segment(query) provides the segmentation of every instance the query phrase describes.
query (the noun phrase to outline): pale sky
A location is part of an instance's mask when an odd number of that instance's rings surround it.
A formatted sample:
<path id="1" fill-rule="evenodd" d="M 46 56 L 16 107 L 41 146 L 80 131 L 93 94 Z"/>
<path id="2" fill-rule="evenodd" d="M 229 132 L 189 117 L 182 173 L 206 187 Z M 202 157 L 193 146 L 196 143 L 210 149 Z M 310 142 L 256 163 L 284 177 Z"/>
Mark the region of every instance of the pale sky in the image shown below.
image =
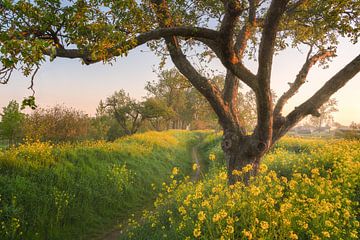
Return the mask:
<path id="1" fill-rule="evenodd" d="M 37 105 L 41 107 L 47 107 L 61 104 L 81 110 L 91 115 L 95 114 L 96 108 L 100 100 L 105 98 L 121 88 L 130 93 L 132 97 L 139 99 L 146 94 L 144 87 L 146 82 L 157 79 L 156 75 L 153 71 L 157 66 L 159 59 L 144 46 L 131 51 L 128 57 L 120 58 L 112 66 L 99 63 L 89 66 L 81 65 L 80 60 L 59 59 L 43 64 L 36 77 L 35 88 Z M 313 67 L 308 77 L 308 82 L 301 88 L 299 92 L 286 106 L 285 110 L 289 111 L 309 97 L 333 75 L 360 53 L 360 44 L 355 45 L 342 41 L 337 52 L 338 57 L 330 64 L 330 68 L 325 70 Z M 287 82 L 292 82 L 303 63 L 306 56 L 306 51 L 301 55 L 298 50 L 291 49 L 283 52 L 275 57 L 272 76 L 272 87 L 279 96 L 289 88 Z M 348 125 L 353 121 L 360 122 L 360 74 L 358 74 L 333 96 L 338 100 L 339 112 L 334 114 L 335 121 Z M 31 81 L 18 74 L 14 74 L 10 82 L 6 85 L 0 85 L 0 108 L 6 106 L 10 100 L 14 99 L 21 102 L 24 97 L 31 95 L 31 91 L 27 89 Z M 247 63 L 250 69 L 255 69 L 254 63 Z M 218 67 L 221 65 L 214 62 L 213 66 Z"/>

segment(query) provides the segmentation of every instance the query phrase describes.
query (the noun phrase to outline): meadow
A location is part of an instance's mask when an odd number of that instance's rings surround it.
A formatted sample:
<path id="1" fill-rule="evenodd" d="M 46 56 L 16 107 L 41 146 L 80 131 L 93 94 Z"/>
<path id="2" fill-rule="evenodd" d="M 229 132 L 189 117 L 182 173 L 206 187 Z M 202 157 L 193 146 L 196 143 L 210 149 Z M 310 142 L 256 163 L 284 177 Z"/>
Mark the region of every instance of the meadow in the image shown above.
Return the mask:
<path id="1" fill-rule="evenodd" d="M 102 235 L 117 225 L 123 232 L 119 239 L 250 239 L 358 239 L 359 222 L 360 178 L 360 141 L 308 139 L 287 137 L 280 141 L 265 158 L 261 166 L 260 174 L 246 185 L 241 182 L 228 186 L 224 158 L 220 146 L 221 134 L 206 132 L 169 131 L 164 132 L 149 132 L 119 139 L 114 142 L 84 142 L 80 144 L 63 144 L 55 145 L 45 142 L 28 143 L 0 152 L 0 239 L 104 239 Z M 194 164 L 191 153 L 195 145 L 201 160 L 201 165 Z M 241 176 L 250 169 L 250 165 L 233 173 Z M 193 176 L 200 166 L 201 178 L 196 180 Z"/>
<path id="2" fill-rule="evenodd" d="M 11 240 L 20 239 L 90 239 L 98 237 L 117 224 L 122 223 L 125 218 L 155 199 L 157 192 L 152 188 L 158 188 L 169 176 L 174 167 L 181 168 L 184 173 L 191 173 L 191 148 L 202 133 L 179 131 L 169 131 L 163 133 L 149 132 L 119 139 L 113 143 L 103 142 L 84 142 L 80 144 L 64 144 L 56 145 L 46 142 L 30 142 L 0 152 L 0 239 L 7 239 Z"/>
<path id="3" fill-rule="evenodd" d="M 203 142 L 202 148 L 208 160 L 208 173 L 204 174 L 202 179 L 196 183 L 180 177 L 169 184 L 163 184 L 162 192 L 156 200 L 152 211 L 144 211 L 141 221 L 130 220 L 128 231 L 121 239 L 278 239 L 358 239 L 359 222 L 360 156 L 360 141 L 286 138 L 278 143 L 271 153 L 266 156 L 261 167 L 261 174 L 246 185 L 240 182 L 234 185 L 228 186 L 226 176 L 224 159 L 219 146 L 220 136 L 210 135 Z M 252 168 L 248 166 L 243 169 L 234 173 L 241 176 Z"/>

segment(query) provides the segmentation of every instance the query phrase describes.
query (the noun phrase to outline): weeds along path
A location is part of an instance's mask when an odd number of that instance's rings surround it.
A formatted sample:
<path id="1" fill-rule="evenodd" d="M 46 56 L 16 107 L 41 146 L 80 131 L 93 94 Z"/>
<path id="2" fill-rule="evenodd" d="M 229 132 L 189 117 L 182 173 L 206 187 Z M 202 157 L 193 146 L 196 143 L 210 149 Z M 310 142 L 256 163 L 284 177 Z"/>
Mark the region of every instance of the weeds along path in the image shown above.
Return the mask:
<path id="1" fill-rule="evenodd" d="M 198 147 L 201 143 L 202 139 L 199 139 L 199 143 L 194 146 L 191 148 L 191 152 L 192 162 L 197 165 L 197 167 L 195 173 L 193 174 L 191 178 L 194 182 L 198 181 L 201 177 L 201 173 L 203 168 L 203 164 L 200 158 L 199 159 Z M 125 219 L 123 223 L 104 235 L 99 238 L 96 239 L 101 240 L 115 240 L 119 239 L 122 235 L 122 234 L 126 232 L 127 224 L 127 219 Z M 149 201 L 149 203 L 145 205 L 143 209 L 139 210 L 135 215 L 136 217 L 136 214 L 139 221 L 141 214 L 141 212 L 146 209 L 151 209 L 153 206 L 153 201 Z"/>

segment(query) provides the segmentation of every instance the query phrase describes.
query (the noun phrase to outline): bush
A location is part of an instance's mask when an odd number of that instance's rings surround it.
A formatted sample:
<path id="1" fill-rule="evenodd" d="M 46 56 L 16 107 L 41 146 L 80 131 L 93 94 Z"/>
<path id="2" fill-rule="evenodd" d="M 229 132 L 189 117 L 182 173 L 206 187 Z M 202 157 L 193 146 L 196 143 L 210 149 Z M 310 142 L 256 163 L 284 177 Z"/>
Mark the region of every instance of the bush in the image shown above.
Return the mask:
<path id="1" fill-rule="evenodd" d="M 38 109 L 33 112 L 29 115 L 27 115 L 25 121 L 23 125 L 23 132 L 26 138 L 33 140 L 50 141 L 55 143 L 67 141 L 73 142 L 87 139 L 90 133 L 90 119 L 87 115 L 80 111 L 71 108 L 67 108 L 63 106 L 57 106 L 47 109 Z"/>

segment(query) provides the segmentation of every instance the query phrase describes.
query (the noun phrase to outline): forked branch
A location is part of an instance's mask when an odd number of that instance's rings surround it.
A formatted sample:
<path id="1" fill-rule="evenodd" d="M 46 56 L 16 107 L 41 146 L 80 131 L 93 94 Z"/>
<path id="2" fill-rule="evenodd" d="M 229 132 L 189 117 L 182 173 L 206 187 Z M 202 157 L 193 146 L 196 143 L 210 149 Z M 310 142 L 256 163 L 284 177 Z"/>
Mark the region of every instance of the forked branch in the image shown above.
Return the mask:
<path id="1" fill-rule="evenodd" d="M 279 128 L 275 130 L 273 137 L 273 142 L 277 140 L 287 132 L 291 128 L 294 126 L 306 116 L 310 114 L 318 115 L 318 110 L 325 102 L 329 100 L 332 95 L 346 84 L 350 80 L 360 71 L 360 55 L 359 55 L 337 73 L 330 79 L 311 97 L 306 101 L 297 107 L 291 112 L 287 115 L 283 124 Z"/>
<path id="2" fill-rule="evenodd" d="M 320 51 L 316 54 L 311 57 L 310 56 L 312 49 L 313 48 L 311 48 L 304 64 L 299 72 L 296 77 L 293 83 L 289 83 L 290 87 L 279 99 L 274 109 L 274 119 L 281 116 L 281 112 L 284 106 L 290 98 L 294 96 L 298 91 L 301 86 L 305 83 L 309 72 L 313 65 L 320 61 L 323 61 L 335 55 L 335 51 Z"/>

